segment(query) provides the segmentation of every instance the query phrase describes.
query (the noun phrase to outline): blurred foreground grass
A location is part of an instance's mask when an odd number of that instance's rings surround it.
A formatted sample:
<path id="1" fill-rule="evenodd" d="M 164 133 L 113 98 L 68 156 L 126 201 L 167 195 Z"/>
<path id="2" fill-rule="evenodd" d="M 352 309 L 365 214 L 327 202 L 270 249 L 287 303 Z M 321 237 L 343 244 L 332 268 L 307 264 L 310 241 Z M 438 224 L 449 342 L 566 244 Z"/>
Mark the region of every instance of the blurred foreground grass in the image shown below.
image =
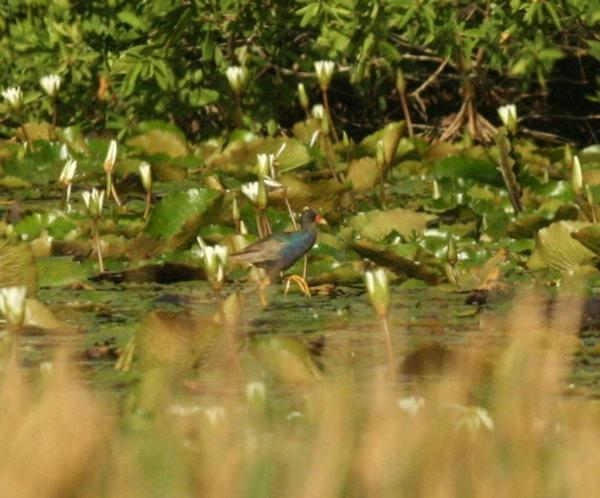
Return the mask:
<path id="1" fill-rule="evenodd" d="M 0 388 L 0 497 L 179 497 L 399 497 L 593 497 L 600 488 L 600 402 L 566 395 L 571 352 L 576 345 L 579 318 L 572 299 L 558 301 L 548 319 L 544 305 L 532 306 L 530 295 L 526 305 L 517 306 L 502 326 L 503 346 L 495 358 L 457 357 L 440 378 L 410 383 L 391 380 L 386 366 L 368 380 L 357 381 L 342 371 L 325 372 L 320 380 L 309 382 L 282 380 L 274 385 L 256 380 L 255 373 L 222 359 L 231 379 L 210 389 L 188 386 L 188 395 L 181 397 L 182 371 L 147 369 L 140 381 L 137 396 L 150 396 L 153 400 L 129 401 L 123 405 L 85 382 L 85 373 L 77 370 L 63 352 L 50 365 L 36 371 L 22 367 L 16 353 L 7 346 L 3 354 Z M 483 363 L 489 365 L 484 376 L 480 370 Z M 374 324 L 373 335 L 381 333 Z"/>

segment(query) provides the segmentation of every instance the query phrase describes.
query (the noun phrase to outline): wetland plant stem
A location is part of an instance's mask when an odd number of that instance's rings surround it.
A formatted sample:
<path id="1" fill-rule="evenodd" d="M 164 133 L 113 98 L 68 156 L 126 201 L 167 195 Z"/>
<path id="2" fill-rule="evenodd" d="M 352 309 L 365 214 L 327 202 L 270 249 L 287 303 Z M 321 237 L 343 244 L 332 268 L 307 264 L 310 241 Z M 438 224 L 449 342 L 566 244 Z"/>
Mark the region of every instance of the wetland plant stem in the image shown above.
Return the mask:
<path id="1" fill-rule="evenodd" d="M 143 215 L 143 219 L 146 220 L 148 217 L 150 211 L 151 205 L 151 194 L 150 192 L 146 192 L 146 201 L 145 210 Z"/>
<path id="2" fill-rule="evenodd" d="M 103 258 L 101 250 L 101 243 L 98 226 L 98 219 L 93 220 L 93 236 L 94 242 L 99 264 L 100 273 L 104 273 L 104 267 Z"/>
<path id="3" fill-rule="evenodd" d="M 394 371 L 393 349 L 392 348 L 391 334 L 389 320 L 389 314 L 381 315 L 382 328 L 385 338 L 387 354 L 390 372 L 390 375 L 393 375 Z"/>
<path id="4" fill-rule="evenodd" d="M 332 116 L 329 103 L 328 97 L 328 93 L 326 89 L 322 88 L 323 102 L 327 114 L 327 118 L 329 121 L 329 125 L 335 142 L 338 144 L 339 140 L 335 126 L 333 122 Z"/>

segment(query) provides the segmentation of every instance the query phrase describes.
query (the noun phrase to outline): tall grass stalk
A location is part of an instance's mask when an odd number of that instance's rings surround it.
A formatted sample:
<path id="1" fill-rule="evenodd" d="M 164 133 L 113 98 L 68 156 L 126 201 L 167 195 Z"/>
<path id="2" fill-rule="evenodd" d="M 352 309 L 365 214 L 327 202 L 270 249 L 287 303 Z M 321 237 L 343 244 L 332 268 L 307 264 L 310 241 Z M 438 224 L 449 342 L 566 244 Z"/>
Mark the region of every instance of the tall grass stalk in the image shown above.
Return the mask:
<path id="1" fill-rule="evenodd" d="M 440 377 L 423 382 L 402 382 L 378 375 L 361 380 L 350 375 L 351 367 L 326 369 L 322 380 L 288 382 L 265 377 L 264 404 L 259 411 L 244 394 L 247 383 L 256 379 L 257 364 L 241 345 L 240 368 L 233 376 L 227 361 L 217 362 L 221 371 L 204 365 L 197 374 L 178 372 L 162 385 L 152 412 L 136 413 L 142 425 L 133 426 L 114 399 L 94 389 L 62 354 L 47 369 L 23 368 L 10 355 L 0 358 L 0 496 L 25 498 L 52 497 L 102 498 L 158 496 L 184 498 L 201 496 L 211 498 L 262 496 L 304 498 L 412 496 L 451 498 L 478 497 L 553 497 L 590 498 L 600 489 L 600 406 L 594 400 L 564 396 L 578 327 L 577 298 L 562 299 L 548 319 L 545 303 L 522 295 L 510 317 L 498 317 L 493 329 L 502 331 L 495 350 L 481 348 L 488 330 L 467 339 Z M 353 341 L 338 342 L 325 352 L 339 363 L 353 351 Z"/>

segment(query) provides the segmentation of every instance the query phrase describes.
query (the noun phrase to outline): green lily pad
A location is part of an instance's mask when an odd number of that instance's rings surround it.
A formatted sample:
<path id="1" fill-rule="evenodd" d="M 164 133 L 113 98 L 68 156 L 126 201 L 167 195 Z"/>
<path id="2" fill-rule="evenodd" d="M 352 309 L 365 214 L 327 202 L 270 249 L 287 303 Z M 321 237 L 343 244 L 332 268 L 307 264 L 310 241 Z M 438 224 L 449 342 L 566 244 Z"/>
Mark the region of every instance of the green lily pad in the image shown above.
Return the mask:
<path id="1" fill-rule="evenodd" d="M 277 379 L 285 382 L 298 383 L 304 383 L 313 381 L 321 378 L 321 374 L 314 360 L 308 347 L 302 342 L 297 339 L 290 337 L 267 337 L 254 340 L 251 347 L 252 352 L 266 371 Z"/>
<path id="2" fill-rule="evenodd" d="M 285 143 L 286 145 L 282 152 L 279 156 L 277 162 L 280 172 L 289 171 L 304 166 L 310 162 L 310 157 L 306 148 L 302 143 L 295 139 L 278 137 L 279 138 L 266 137 L 249 141 L 241 140 L 233 142 L 220 154 L 213 158 L 211 164 L 214 168 L 233 173 L 243 173 L 254 172 L 257 161 L 257 154 L 276 154 Z"/>
<path id="3" fill-rule="evenodd" d="M 128 146 L 141 148 L 145 155 L 165 155 L 174 158 L 179 158 L 189 154 L 188 146 L 184 138 L 179 134 L 169 129 L 151 128 L 146 131 L 130 139 L 127 143 Z"/>
<path id="4" fill-rule="evenodd" d="M 429 214 L 421 213 L 399 208 L 383 211 L 375 210 L 365 213 L 361 213 L 350 220 L 350 226 L 364 238 L 379 242 L 394 231 L 404 236 L 410 236 L 413 231 L 419 232 L 426 228 L 427 223 L 437 217 Z"/>
<path id="5" fill-rule="evenodd" d="M 499 187 L 503 186 L 503 181 L 502 176 L 495 165 L 489 161 L 462 156 L 451 156 L 434 162 L 432 172 L 435 177 L 441 178 L 445 177 L 469 179 Z"/>
<path id="6" fill-rule="evenodd" d="M 55 287 L 65 287 L 71 284 L 85 280 L 90 274 L 90 268 L 83 264 L 73 260 L 71 257 L 66 256 L 64 257 L 44 257 L 36 259 L 36 264 L 38 276 L 38 282 L 39 286 L 44 288 Z"/>
<path id="7" fill-rule="evenodd" d="M 380 170 L 374 158 L 370 157 L 365 157 L 351 161 L 348 168 L 347 178 L 351 183 L 354 191 L 361 192 L 366 191 L 374 187 L 377 183 L 380 176 Z"/>
<path id="8" fill-rule="evenodd" d="M 582 229 L 572 233 L 571 236 L 581 243 L 586 247 L 598 255 L 600 254 L 600 224 L 597 223 L 583 228 Z"/>
<path id="9" fill-rule="evenodd" d="M 193 188 L 185 191 L 175 192 L 164 198 L 154 209 L 144 233 L 156 240 L 160 240 L 166 243 L 166 248 L 174 250 L 188 244 L 196 237 L 198 229 L 206 220 L 207 215 L 211 212 L 221 198 L 221 193 L 213 190 L 201 188 Z"/>
<path id="10" fill-rule="evenodd" d="M 567 272 L 572 272 L 578 270 L 583 266 L 591 263 L 595 256 L 593 252 L 572 236 L 571 234 L 591 225 L 585 222 L 567 221 L 560 221 L 549 226 L 543 229 L 539 230 L 536 241 L 536 247 L 528 263 L 530 269 L 536 269 L 548 267 Z"/>

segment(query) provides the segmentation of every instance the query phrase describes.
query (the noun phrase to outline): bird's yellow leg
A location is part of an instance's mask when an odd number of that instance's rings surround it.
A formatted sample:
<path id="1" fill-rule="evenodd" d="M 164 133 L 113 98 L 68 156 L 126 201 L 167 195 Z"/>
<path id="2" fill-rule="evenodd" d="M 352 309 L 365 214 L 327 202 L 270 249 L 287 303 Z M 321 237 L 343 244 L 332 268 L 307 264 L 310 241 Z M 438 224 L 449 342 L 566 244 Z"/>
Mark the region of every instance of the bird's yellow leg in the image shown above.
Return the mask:
<path id="1" fill-rule="evenodd" d="M 287 295 L 290 289 L 291 283 L 294 282 L 298 285 L 303 294 L 308 297 L 311 297 L 310 289 L 305 279 L 298 275 L 292 275 L 287 278 L 286 282 L 285 293 Z"/>

